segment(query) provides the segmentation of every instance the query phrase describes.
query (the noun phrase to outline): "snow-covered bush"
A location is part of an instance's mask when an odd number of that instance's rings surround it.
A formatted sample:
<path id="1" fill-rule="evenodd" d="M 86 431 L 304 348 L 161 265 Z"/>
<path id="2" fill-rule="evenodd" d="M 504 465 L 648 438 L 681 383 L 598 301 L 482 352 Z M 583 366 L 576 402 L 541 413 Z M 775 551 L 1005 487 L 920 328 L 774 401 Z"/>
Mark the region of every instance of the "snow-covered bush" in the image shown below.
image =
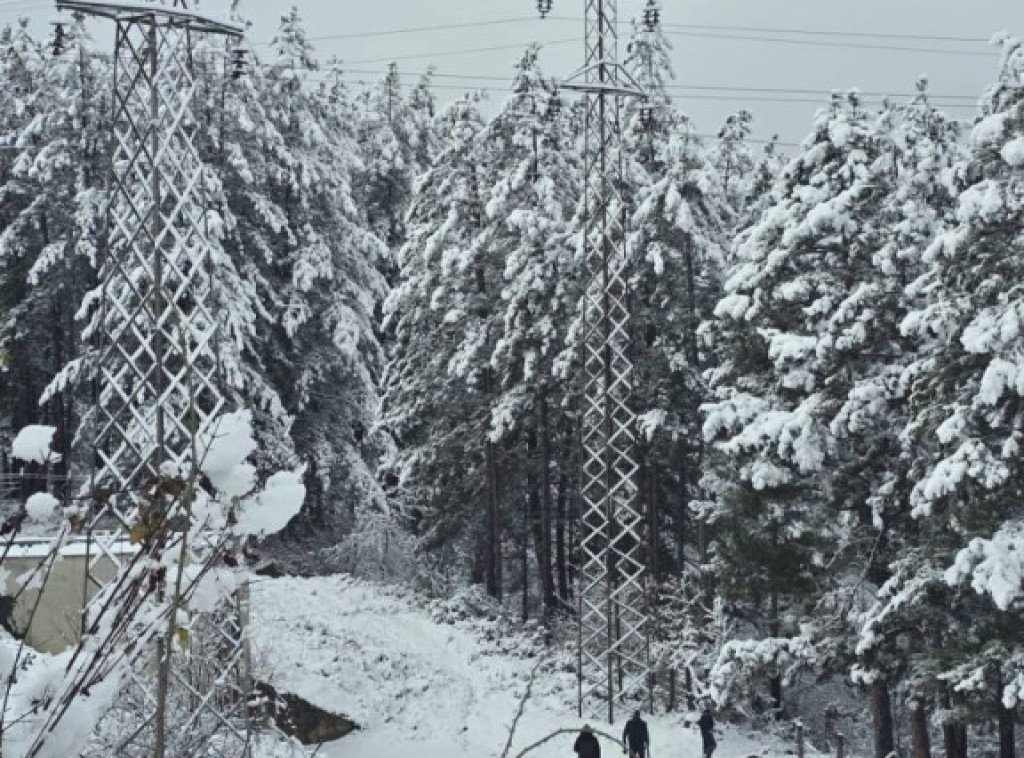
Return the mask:
<path id="1" fill-rule="evenodd" d="M 90 607 L 83 636 L 77 647 L 59 655 L 40 655 L 7 638 L 0 640 L 0 684 L 4 705 L 0 718 L 0 742 L 5 758 L 58 758 L 82 753 L 104 715 L 110 710 L 131 675 L 147 677 L 150 650 L 157 640 L 190 629 L 195 615 L 209 612 L 230 599 L 247 577 L 243 562 L 222 563 L 224 552 L 239 552 L 246 538 L 270 536 L 285 527 L 300 509 L 304 497 L 303 470 L 276 472 L 261 482 L 257 471 L 247 460 L 256 450 L 249 411 L 224 415 L 197 441 L 198 460 L 163 466 L 160 479 L 142 493 L 122 502 L 135 521 L 131 536 L 142 560 L 126 561 L 115 580 L 102 589 Z M 43 588 L 74 527 L 66 517 L 39 567 L 24 578 Z M 25 503 L 29 519 L 53 519 L 59 504 L 50 495 L 38 494 Z M 19 437 L 32 442 L 31 454 L 45 458 L 51 430 L 34 429 Z M 209 491 L 200 486 L 200 476 L 206 476 L 213 489 Z"/>

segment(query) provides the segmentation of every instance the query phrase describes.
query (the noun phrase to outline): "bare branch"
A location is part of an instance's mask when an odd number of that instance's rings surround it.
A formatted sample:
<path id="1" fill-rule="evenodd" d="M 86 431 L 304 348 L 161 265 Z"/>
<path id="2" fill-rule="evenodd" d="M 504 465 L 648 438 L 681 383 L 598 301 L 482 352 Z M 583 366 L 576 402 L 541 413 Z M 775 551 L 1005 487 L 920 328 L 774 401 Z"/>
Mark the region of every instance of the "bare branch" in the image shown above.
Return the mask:
<path id="1" fill-rule="evenodd" d="M 559 737 L 565 735 L 578 734 L 582 733 L 582 729 L 560 729 L 537 742 L 529 746 L 515 756 L 515 758 L 522 758 L 528 754 Z M 612 742 L 620 748 L 625 749 L 624 744 L 618 739 L 606 733 L 596 730 L 591 730 L 593 734 L 600 736 Z"/>
<path id="2" fill-rule="evenodd" d="M 532 695 L 532 691 L 539 672 L 546 658 L 542 656 L 531 671 L 525 691 L 520 699 L 517 712 L 510 727 L 507 741 L 504 749 L 500 758 L 508 758 L 519 723 L 524 713 L 526 706 Z"/>

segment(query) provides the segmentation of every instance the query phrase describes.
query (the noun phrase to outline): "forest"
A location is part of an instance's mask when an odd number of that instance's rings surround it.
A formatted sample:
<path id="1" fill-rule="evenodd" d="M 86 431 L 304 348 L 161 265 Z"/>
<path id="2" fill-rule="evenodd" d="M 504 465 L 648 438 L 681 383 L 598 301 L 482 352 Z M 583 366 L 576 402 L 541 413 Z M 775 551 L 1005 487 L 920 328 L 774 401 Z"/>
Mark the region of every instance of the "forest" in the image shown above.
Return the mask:
<path id="1" fill-rule="evenodd" d="M 711 702 L 729 716 L 770 725 L 804 718 L 813 730 L 858 723 L 871 755 L 1015 756 L 1024 684 L 1024 335 L 1024 42 L 1001 39 L 1002 61 L 969 124 L 932 105 L 926 79 L 906 84 L 915 94 L 868 107 L 856 90 L 825 98 L 799 148 L 753 139 L 754 114 L 741 109 L 707 139 L 673 95 L 669 37 L 638 22 L 630 33 L 626 66 L 649 99 L 623 104 L 624 220 L 631 252 L 630 300 L 641 505 L 647 518 L 655 708 L 672 711 Z M 520 624 L 541 624 L 553 646 L 573 639 L 579 521 L 583 262 L 584 110 L 540 65 L 540 47 L 527 47 L 509 73 L 507 97 L 472 92 L 441 102 L 429 73 L 409 83 L 394 63 L 377 82 L 354 83 L 341 61 L 320 61 L 295 10 L 284 17 L 271 49 L 239 59 L 221 40 L 203 40 L 195 53 L 200 82 L 195 129 L 203 158 L 217 178 L 206 187 L 219 305 L 228 336 L 219 354 L 234 404 L 251 410 L 261 471 L 304 466 L 305 503 L 290 526 L 255 549 L 260 570 L 299 576 L 344 573 L 408 585 L 433 598 L 472 591 Z M 111 61 L 80 17 L 57 35 L 14 23 L 0 33 L 0 448 L 29 424 L 56 427 L 57 471 L 73 480 L 87 478 L 91 460 L 75 437 L 96 388 L 85 368 L 103 243 L 109 155 Z"/>

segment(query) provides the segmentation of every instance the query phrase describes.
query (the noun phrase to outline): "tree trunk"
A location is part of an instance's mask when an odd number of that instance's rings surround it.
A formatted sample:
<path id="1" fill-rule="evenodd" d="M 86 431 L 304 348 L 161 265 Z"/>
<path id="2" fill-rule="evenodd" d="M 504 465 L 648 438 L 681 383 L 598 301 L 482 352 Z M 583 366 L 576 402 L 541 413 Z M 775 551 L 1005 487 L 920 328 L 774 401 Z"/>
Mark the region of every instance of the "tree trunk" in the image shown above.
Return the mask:
<path id="1" fill-rule="evenodd" d="M 498 478 L 495 445 L 488 439 L 485 445 L 485 465 L 487 481 L 488 504 L 487 515 L 486 589 L 488 594 L 498 600 L 502 600 L 502 551 L 500 501 L 498 489 Z M 488 377 L 486 393 L 490 398 L 490 381 Z"/>
<path id="2" fill-rule="evenodd" d="M 688 518 L 689 496 L 689 469 L 685 442 L 681 440 L 675 443 L 676 462 L 678 477 L 678 483 L 675 521 L 674 528 L 677 571 L 681 576 L 685 570 L 686 552 L 686 527 Z"/>
<path id="3" fill-rule="evenodd" d="M 925 700 L 917 697 L 912 704 L 910 716 L 911 721 L 910 726 L 911 732 L 912 758 L 931 758 L 931 749 L 928 716 Z"/>
<path id="4" fill-rule="evenodd" d="M 648 463 L 645 477 L 648 512 L 648 533 L 649 567 L 650 576 L 655 585 L 660 585 L 662 578 L 660 555 L 660 536 L 661 532 L 658 496 L 657 478 L 653 467 Z"/>
<path id="5" fill-rule="evenodd" d="M 999 758 L 1015 758 L 1015 709 L 1009 709 L 1004 706 L 1000 696 L 999 709 Z"/>
<path id="6" fill-rule="evenodd" d="M 781 720 L 783 716 L 783 708 L 782 679 L 780 674 L 776 674 L 769 679 L 769 693 L 774 711 L 775 720 Z M 779 612 L 779 597 L 778 592 L 773 586 L 770 596 L 769 621 L 768 627 L 770 637 L 778 639 L 781 635 L 781 624 Z M 777 543 L 776 530 L 772 531 L 772 544 Z"/>
<path id="7" fill-rule="evenodd" d="M 895 749 L 894 725 L 888 681 L 880 676 L 871 684 L 871 706 L 874 729 L 874 748 L 875 758 L 889 758 Z"/>
<path id="8" fill-rule="evenodd" d="M 521 549 L 522 597 L 522 620 L 524 623 L 530 619 L 529 572 L 528 547 L 529 540 L 527 531 L 524 530 L 521 543 Z"/>
<path id="9" fill-rule="evenodd" d="M 549 412 L 546 393 L 542 392 L 539 399 L 540 413 L 539 423 L 540 429 L 540 514 L 538 551 L 537 555 L 545 621 L 548 622 L 556 607 L 555 583 L 551 556 L 552 550 L 552 531 L 551 526 L 552 512 L 551 451 Z"/>
<path id="10" fill-rule="evenodd" d="M 558 493 L 556 500 L 555 549 L 556 572 L 559 597 L 564 604 L 570 602 L 567 560 L 566 507 L 566 500 L 568 493 L 568 475 L 564 470 L 559 477 Z"/>
<path id="11" fill-rule="evenodd" d="M 485 568 L 487 549 L 487 535 L 482 532 L 477 539 L 470 567 L 470 583 L 473 585 L 486 585 L 486 566 Z"/>
<path id="12" fill-rule="evenodd" d="M 945 758 L 967 758 L 967 727 L 957 716 L 952 715 L 947 718 L 942 727 L 945 752 Z M 958 703 L 955 698 L 951 698 L 946 692 L 943 696 L 943 707 L 948 711 L 952 711 Z"/>
<path id="13" fill-rule="evenodd" d="M 503 595 L 502 580 L 502 564 L 503 558 L 498 465 L 496 458 L 495 444 L 491 441 L 485 428 L 485 472 L 487 488 L 487 548 L 485 566 L 487 593 L 500 601 Z M 485 300 L 487 295 L 486 273 L 482 264 L 478 262 L 475 269 L 476 288 L 481 300 Z M 494 381 L 490 368 L 485 368 L 483 379 L 484 397 L 489 406 L 492 398 Z M 472 179 L 473 200 L 479 206 L 481 201 L 477 174 L 474 169 Z"/>

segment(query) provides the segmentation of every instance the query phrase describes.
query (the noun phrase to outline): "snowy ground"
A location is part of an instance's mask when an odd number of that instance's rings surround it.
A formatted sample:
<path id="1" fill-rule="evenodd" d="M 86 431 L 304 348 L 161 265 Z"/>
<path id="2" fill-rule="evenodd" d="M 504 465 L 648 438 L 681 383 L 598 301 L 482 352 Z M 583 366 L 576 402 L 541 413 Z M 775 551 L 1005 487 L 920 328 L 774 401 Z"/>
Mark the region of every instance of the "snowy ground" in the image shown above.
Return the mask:
<path id="1" fill-rule="evenodd" d="M 253 627 L 254 661 L 262 676 L 283 691 L 293 692 L 324 708 L 350 717 L 364 727 L 360 733 L 321 748 L 317 758 L 496 758 L 500 756 L 534 661 L 499 651 L 510 642 L 496 637 L 498 625 L 442 619 L 443 613 L 405 592 L 342 577 L 264 580 L 253 587 Z M 574 682 L 570 671 L 554 671 L 539 679 L 522 719 L 511 755 L 558 729 L 581 726 L 573 711 Z M 700 737 L 677 717 L 651 718 L 652 758 L 697 758 L 700 754 Z M 727 730 L 720 738 L 716 758 L 778 757 L 787 753 L 784 749 L 767 749 L 749 737 Z M 572 738 L 566 736 L 530 754 L 531 758 L 572 758 Z M 617 756 L 619 751 L 605 744 L 604 756 Z M 621 734 L 621 725 L 607 731 Z"/>

